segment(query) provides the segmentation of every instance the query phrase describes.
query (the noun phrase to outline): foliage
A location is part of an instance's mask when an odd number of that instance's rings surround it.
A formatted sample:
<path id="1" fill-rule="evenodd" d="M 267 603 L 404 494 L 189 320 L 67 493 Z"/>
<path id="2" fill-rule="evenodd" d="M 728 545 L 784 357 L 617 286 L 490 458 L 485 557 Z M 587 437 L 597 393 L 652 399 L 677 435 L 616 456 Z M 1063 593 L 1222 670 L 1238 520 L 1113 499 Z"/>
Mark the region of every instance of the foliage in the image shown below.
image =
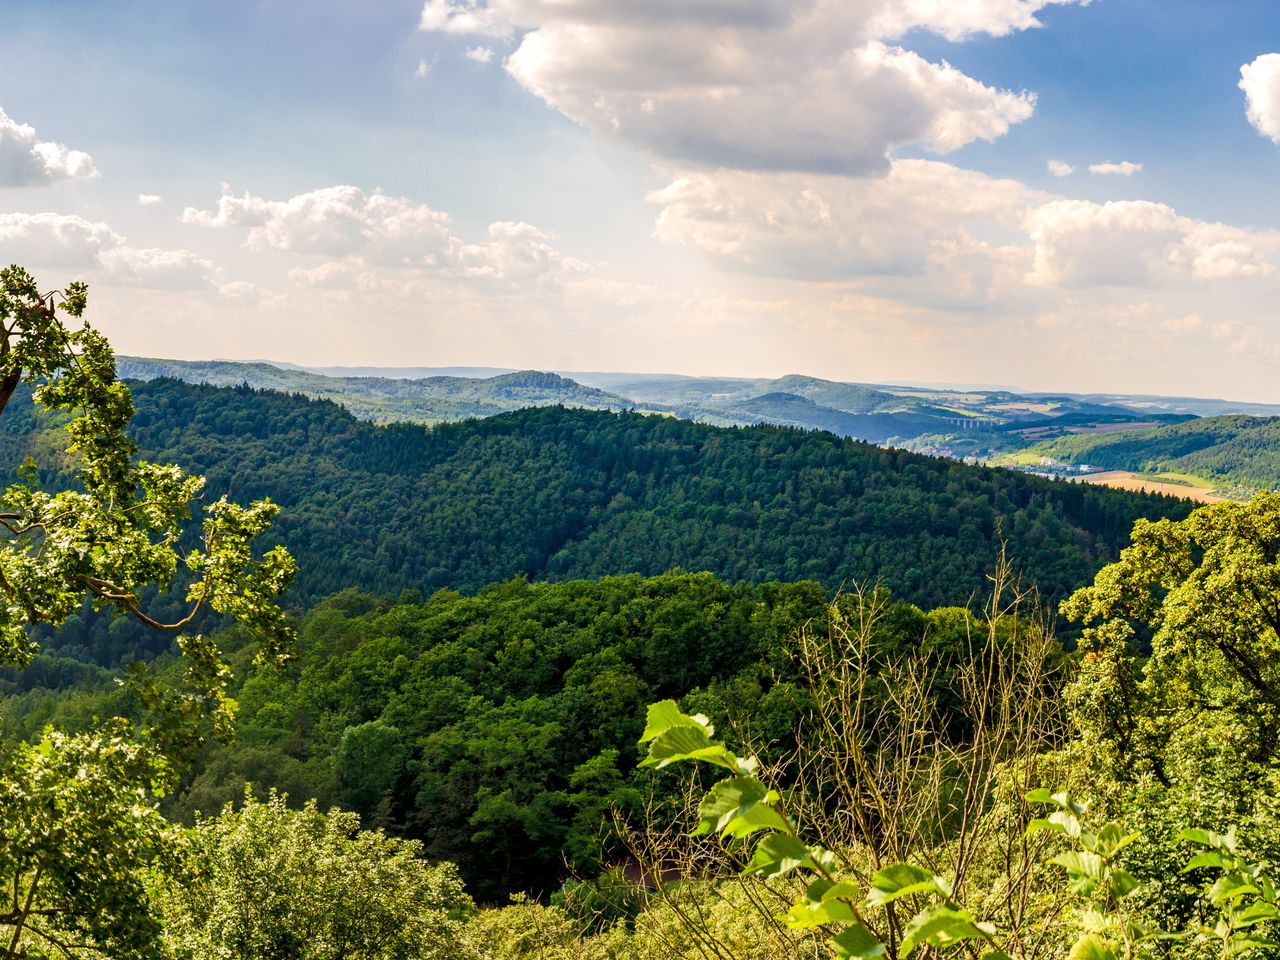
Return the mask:
<path id="1" fill-rule="evenodd" d="M 288 810 L 282 797 L 273 793 L 264 804 L 247 795 L 240 810 L 225 809 L 220 816 L 199 822 L 183 849 L 183 870 L 163 884 L 165 935 L 171 949 L 197 960 L 234 956 L 252 960 L 409 960 L 450 960 L 461 956 L 456 932 L 472 907 L 455 870 L 449 863 L 431 866 L 422 860 L 418 843 L 390 838 L 380 831 L 359 831 L 359 816 L 335 810 L 322 815 L 312 801 L 300 810 Z"/>
<path id="2" fill-rule="evenodd" d="M 90 733 L 70 737 L 51 730 L 36 744 L 16 744 L 0 778 L 0 885 L 7 899 L 0 913 L 0 943 L 6 958 L 58 956 L 88 950 L 127 960 L 152 960 L 162 955 L 158 943 L 159 926 L 140 869 L 162 858 L 172 845 L 173 829 L 159 816 L 148 794 L 167 780 L 167 771 L 152 751 L 130 739 L 127 725 L 117 721 Z"/>
<path id="3" fill-rule="evenodd" d="M 718 834 L 728 841 L 751 841 L 754 850 L 744 874 L 771 880 L 797 872 L 805 876 L 804 894 L 793 903 L 783 921 L 792 929 L 837 928 L 829 943 L 839 958 L 908 957 L 918 947 L 943 948 L 970 940 L 993 942 L 995 928 L 982 923 L 952 897 L 953 884 L 933 872 L 907 863 L 890 864 L 876 871 L 867 890 L 843 876 L 836 853 L 819 845 L 806 843 L 786 809 L 783 797 L 758 778 L 759 761 L 752 757 L 739 757 L 712 738 L 715 729 L 705 716 L 683 714 L 671 699 L 651 705 L 641 742 L 650 744 L 643 765 L 661 768 L 680 761 L 699 760 L 727 770 L 730 776 L 717 782 L 699 804 L 697 834 Z M 905 898 L 918 898 L 927 902 L 904 924 L 889 906 Z"/>
<path id="4" fill-rule="evenodd" d="M 1148 771 L 1166 786 L 1199 772 L 1209 753 L 1232 750 L 1234 763 L 1270 764 L 1277 756 L 1276 728 L 1280 715 L 1280 494 L 1262 494 L 1247 504 L 1219 503 L 1200 508 L 1183 521 L 1138 522 L 1120 560 L 1100 571 L 1093 584 L 1076 592 L 1062 607 L 1065 614 L 1088 625 L 1084 639 L 1089 650 L 1076 691 L 1078 722 L 1086 739 L 1113 744 L 1132 774 Z M 1139 640 L 1149 641 L 1150 657 L 1141 661 L 1134 656 Z"/>
<path id="5" fill-rule="evenodd" d="M 902 599 L 924 606 L 963 604 L 986 590 L 986 569 L 1002 538 L 1046 598 L 1064 597 L 1119 552 L 1136 517 L 1183 517 L 1190 508 L 1184 502 L 973 467 L 800 430 L 766 427 L 719 429 L 664 417 L 546 408 L 432 428 L 401 423 L 380 427 L 354 419 L 335 404 L 240 388 L 215 388 L 161 380 L 135 386 L 137 440 L 150 455 L 176 458 L 207 475 L 210 493 L 269 498 L 285 509 L 273 529 L 301 563 L 292 602 L 304 604 L 349 587 L 393 595 L 403 589 L 474 589 L 519 575 L 544 581 L 633 573 L 656 575 L 676 567 L 711 572 L 730 581 L 818 580 L 828 588 L 880 580 Z M 63 631 L 59 649 L 84 661 L 142 649 L 135 638 L 114 636 L 82 617 L 75 631 Z M 16 462 L 42 442 L 38 423 L 0 423 L 0 443 Z"/>
<path id="6" fill-rule="evenodd" d="M 105 339 L 87 324 L 68 330 L 56 311 L 78 320 L 86 308 L 86 287 L 73 283 L 62 295 L 43 295 L 28 272 L 14 266 L 0 271 L 0 413 L 25 382 L 36 404 L 58 417 L 60 465 L 73 471 L 58 493 L 47 492 L 30 458 L 0 499 L 0 665 L 28 666 L 39 648 L 29 629 L 34 624 L 61 626 L 87 599 L 95 609 L 133 618 L 150 628 L 179 632 L 211 611 L 237 620 L 258 638 L 260 662 L 281 662 L 293 635 L 276 602 L 294 575 L 293 559 L 281 546 L 257 556 L 252 542 L 269 527 L 277 508 L 265 499 L 244 508 L 223 497 L 205 508 L 198 533 L 187 543 L 183 535 L 204 480 L 173 466 L 135 460 L 137 448 L 126 433 L 135 409 L 129 391 L 117 379 L 113 352 Z M 0 773 L 0 884 L 11 894 L 10 909 L 1 916 L 9 957 L 73 956 L 89 952 L 125 958 L 160 957 L 159 926 L 141 878 L 170 850 L 172 834 L 154 804 L 174 784 L 175 764 L 188 758 L 209 733 L 229 735 L 235 706 L 226 693 L 231 677 L 218 647 L 202 635 L 178 637 L 183 656 L 172 686 L 139 669 L 131 692 L 147 709 L 147 722 L 140 732 L 120 717 L 75 736 L 47 729 L 37 744 L 15 743 Z M 171 621 L 158 620 L 144 603 L 144 593 L 178 583 L 185 609 Z"/>

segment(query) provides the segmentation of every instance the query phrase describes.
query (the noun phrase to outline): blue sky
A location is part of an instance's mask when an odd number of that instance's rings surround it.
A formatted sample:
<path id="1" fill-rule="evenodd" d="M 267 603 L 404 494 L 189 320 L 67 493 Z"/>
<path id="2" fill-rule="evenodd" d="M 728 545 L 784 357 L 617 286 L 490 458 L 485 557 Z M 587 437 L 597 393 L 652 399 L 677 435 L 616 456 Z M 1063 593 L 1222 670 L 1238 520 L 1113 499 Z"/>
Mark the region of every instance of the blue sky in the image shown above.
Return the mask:
<path id="1" fill-rule="evenodd" d="M 0 69 L 0 258 L 30 265 L 49 287 L 79 276 L 91 282 L 91 315 L 123 352 L 180 357 L 269 357 L 311 364 L 474 365 L 769 375 L 798 372 L 843 379 L 1013 382 L 1029 388 L 1178 393 L 1280 401 L 1280 191 L 1280 21 L 1275 3 L 1030 0 L 653 0 L 425 0 L 191 3 L 22 1 L 7 3 Z"/>

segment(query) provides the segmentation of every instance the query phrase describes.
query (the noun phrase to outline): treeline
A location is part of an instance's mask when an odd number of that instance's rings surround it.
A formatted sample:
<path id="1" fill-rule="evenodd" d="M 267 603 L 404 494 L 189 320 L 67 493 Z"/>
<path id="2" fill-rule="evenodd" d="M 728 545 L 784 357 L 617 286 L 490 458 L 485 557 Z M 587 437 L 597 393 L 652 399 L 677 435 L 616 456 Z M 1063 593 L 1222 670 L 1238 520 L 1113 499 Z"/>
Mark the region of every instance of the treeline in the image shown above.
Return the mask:
<path id="1" fill-rule="evenodd" d="M 927 607 L 964 602 L 985 590 L 987 570 L 1003 541 L 1045 597 L 1063 597 L 1116 555 L 1137 517 L 1185 516 L 1187 503 L 967 466 L 813 432 L 774 427 L 716 428 L 668 418 L 547 407 L 429 429 L 407 424 L 376 426 L 358 420 L 334 403 L 245 388 L 218 388 L 158 380 L 136 385 L 134 433 L 145 458 L 180 462 L 209 477 L 207 497 L 271 498 L 285 507 L 273 530 L 299 560 L 299 574 L 289 599 L 300 607 L 348 587 L 391 595 L 405 589 L 472 589 L 516 576 L 555 581 L 633 572 L 652 576 L 677 567 L 711 572 L 729 582 L 816 580 L 829 589 L 880 579 L 902 599 Z M 86 621 L 71 624 L 54 646 L 82 660 L 104 662 L 148 653 L 136 632 Z M 11 410 L 0 424 L 0 443 L 14 465 L 33 452 L 43 470 L 57 470 L 59 430 L 34 431 L 29 408 Z"/>

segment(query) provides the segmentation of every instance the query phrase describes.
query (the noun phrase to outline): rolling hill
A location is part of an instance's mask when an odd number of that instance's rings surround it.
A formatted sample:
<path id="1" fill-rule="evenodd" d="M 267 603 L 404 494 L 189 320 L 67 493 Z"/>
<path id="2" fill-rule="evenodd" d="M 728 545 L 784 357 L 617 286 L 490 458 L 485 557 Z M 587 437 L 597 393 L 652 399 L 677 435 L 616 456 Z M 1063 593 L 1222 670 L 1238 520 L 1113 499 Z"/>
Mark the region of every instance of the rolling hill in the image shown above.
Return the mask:
<path id="1" fill-rule="evenodd" d="M 1147 474 L 1171 473 L 1203 478 L 1218 487 L 1234 487 L 1249 490 L 1280 488 L 1280 418 L 1231 415 L 1202 418 L 1152 429 L 1066 436 L 1034 445 L 1027 452 L 1072 464 L 1084 464 L 1108 470 L 1124 470 Z"/>
<path id="2" fill-rule="evenodd" d="M 337 401 L 360 418 L 381 422 L 402 421 L 432 423 L 486 417 L 521 408 L 555 405 L 602 410 L 623 410 L 633 405 L 623 398 L 551 373 L 524 370 L 482 378 L 466 376 L 437 376 L 415 379 L 363 376 L 332 377 L 295 368 L 287 369 L 264 362 L 247 363 L 228 361 L 178 361 L 120 356 L 117 365 L 122 378 L 146 381 L 167 376 L 190 383 L 229 387 L 245 384 L 255 388 L 297 393 L 307 397 Z"/>
<path id="3" fill-rule="evenodd" d="M 1063 596 L 1116 554 L 1137 516 L 1182 516 L 1188 508 L 1180 502 L 1040 479 L 882 448 L 822 433 L 772 427 L 722 429 L 671 418 L 547 407 L 430 428 L 412 424 L 373 425 L 330 402 L 243 387 L 223 388 L 162 379 L 135 385 L 135 434 L 145 457 L 178 462 L 209 477 L 209 494 L 244 499 L 269 496 L 284 507 L 276 529 L 301 562 L 292 602 L 303 605 L 348 586 L 373 591 L 468 589 L 516 576 L 555 580 L 623 573 L 657 574 L 673 568 L 710 571 L 729 582 L 814 579 L 830 588 L 882 578 L 900 597 L 927 606 L 962 603 L 981 591 L 1002 538 L 1028 576 L 1049 597 Z M 28 403 L 25 414 L 2 418 L 0 433 L 10 463 L 35 450 L 47 469 L 59 432 L 34 430 Z"/>

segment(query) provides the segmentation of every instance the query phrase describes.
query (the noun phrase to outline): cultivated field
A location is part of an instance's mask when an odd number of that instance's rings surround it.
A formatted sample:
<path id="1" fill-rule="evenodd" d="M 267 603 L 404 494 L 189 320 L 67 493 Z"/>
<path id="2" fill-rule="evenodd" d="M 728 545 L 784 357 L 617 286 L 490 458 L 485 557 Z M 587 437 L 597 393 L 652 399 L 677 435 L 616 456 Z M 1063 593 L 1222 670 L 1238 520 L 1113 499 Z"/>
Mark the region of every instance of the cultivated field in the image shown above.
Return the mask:
<path id="1" fill-rule="evenodd" d="M 1163 494 L 1204 503 L 1222 502 L 1225 498 L 1215 495 L 1210 488 L 1183 483 L 1166 482 L 1129 471 L 1108 471 L 1079 477 L 1080 481 L 1134 491 Z"/>

